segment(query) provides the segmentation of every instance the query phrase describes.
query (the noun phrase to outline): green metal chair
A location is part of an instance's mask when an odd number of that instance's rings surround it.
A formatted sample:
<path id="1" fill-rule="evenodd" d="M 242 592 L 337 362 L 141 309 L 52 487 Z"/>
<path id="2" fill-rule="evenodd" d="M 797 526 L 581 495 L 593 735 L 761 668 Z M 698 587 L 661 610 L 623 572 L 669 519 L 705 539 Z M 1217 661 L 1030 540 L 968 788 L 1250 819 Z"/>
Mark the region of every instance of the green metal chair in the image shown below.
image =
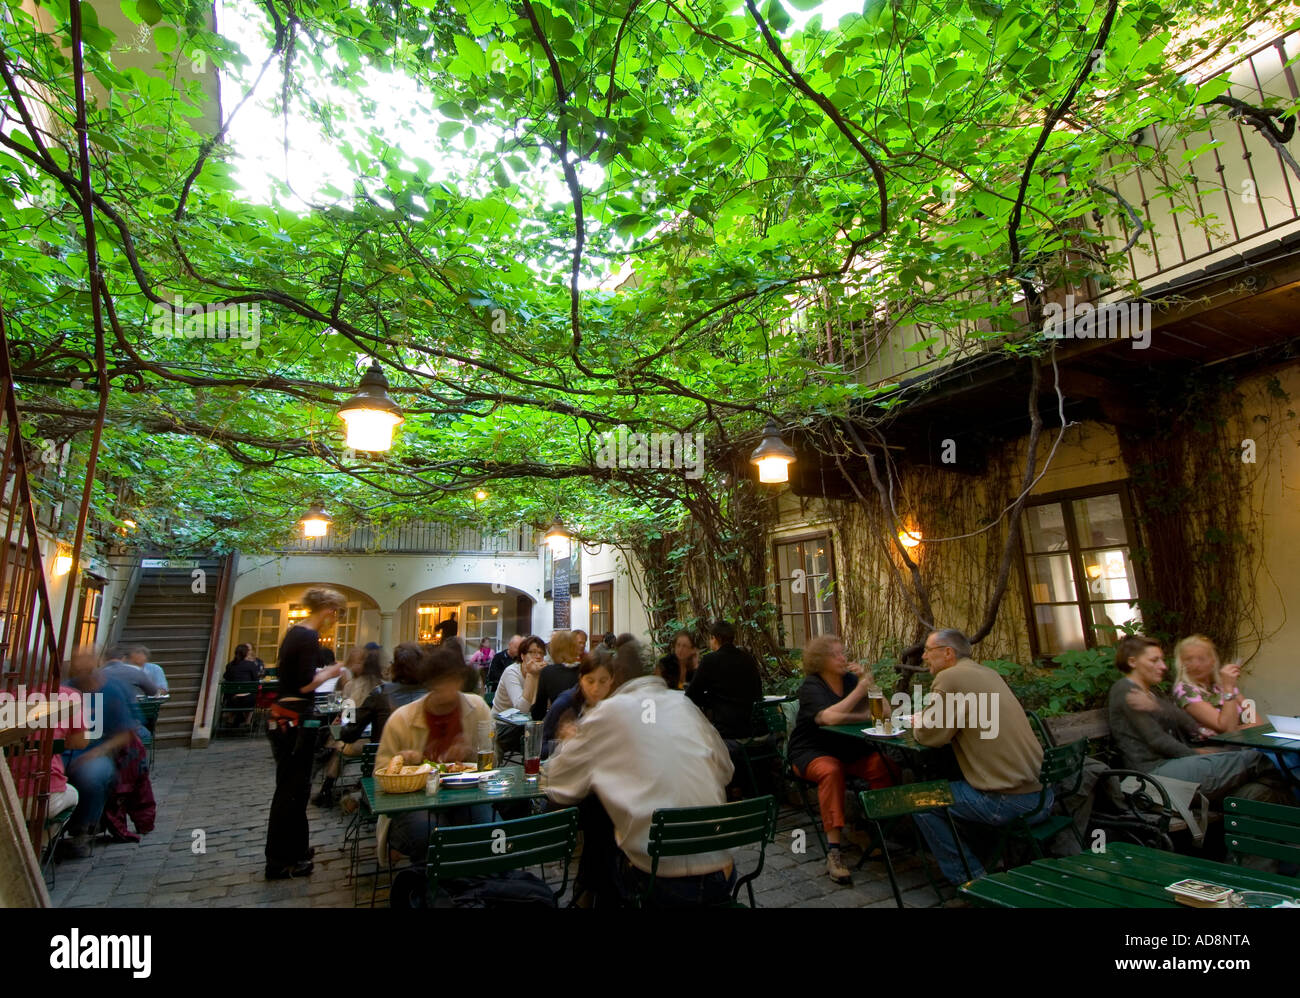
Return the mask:
<path id="1" fill-rule="evenodd" d="M 360 863 L 360 844 L 363 837 L 373 832 L 378 822 L 378 817 L 370 809 L 362 792 L 359 807 L 350 820 L 344 836 L 343 844 L 346 849 L 351 838 L 349 873 L 354 889 L 354 906 L 357 902 L 358 890 L 358 871 Z M 366 745 L 361 756 L 362 764 L 362 777 L 373 776 L 379 744 L 374 742 Z M 379 874 L 381 870 L 380 858 L 376 856 L 374 869 L 372 873 L 372 908 L 377 891 Z"/>
<path id="2" fill-rule="evenodd" d="M 427 886 L 426 902 L 431 908 L 439 882 L 459 878 L 485 876 L 547 863 L 562 863 L 563 879 L 555 894 L 558 899 L 567 889 L 570 861 L 577 842 L 578 811 L 575 807 L 502 822 L 467 826 L 431 827 L 425 870 Z"/>
<path id="3" fill-rule="evenodd" d="M 942 811 L 958 849 L 968 880 L 972 879 L 964 845 L 948 810 L 954 802 L 950 782 L 943 780 L 859 792 L 859 800 L 864 813 L 873 826 L 876 842 L 882 853 L 897 907 L 904 907 L 883 823 L 887 821 L 893 824 L 903 817 L 933 811 Z M 940 900 L 945 900 L 927 865 L 925 871 L 931 886 Z M 913 823 L 919 855 L 924 856 L 926 850 L 918 827 Z"/>
<path id="4" fill-rule="evenodd" d="M 55 860 L 60 842 L 63 840 L 76 806 L 69 806 L 56 815 L 47 818 L 44 824 L 44 828 L 49 837 L 41 855 L 41 867 L 43 876 L 48 877 L 50 887 L 55 883 Z"/>
<path id="5" fill-rule="evenodd" d="M 780 732 L 777 741 L 781 763 L 778 791 L 782 802 L 786 801 L 786 783 L 792 784 L 798 793 L 802 809 L 817 837 L 824 855 L 828 855 L 828 845 L 821 822 L 819 806 L 815 803 L 816 782 L 800 776 L 796 771 L 788 756 L 789 745 L 787 716 L 781 703 L 763 702 L 755 707 L 761 707 L 766 727 L 769 732 Z M 813 800 L 808 799 L 810 788 L 814 794 Z"/>
<path id="6" fill-rule="evenodd" d="M 645 907 L 653 895 L 660 859 L 727 850 L 753 844 L 759 846 L 759 860 L 754 870 L 736 880 L 728 907 L 745 907 L 737 901 L 742 885 L 747 890 L 750 908 L 756 907 L 752 884 L 763 869 L 766 844 L 774 837 L 777 808 L 775 797 L 768 795 L 716 806 L 658 809 L 652 814 L 647 851 L 651 858 L 652 865 L 646 889 L 637 900 L 638 906 Z"/>
<path id="7" fill-rule="evenodd" d="M 1041 787 L 1038 801 L 1034 809 L 999 829 L 997 842 L 989 866 L 997 865 L 1002 859 L 1008 845 L 1013 841 L 1024 841 L 1031 847 L 1035 860 L 1044 858 L 1041 844 L 1067 829 L 1073 833 L 1081 848 L 1085 845 L 1070 814 L 1051 815 L 1047 792 L 1054 788 L 1058 799 L 1064 799 L 1076 793 L 1081 785 L 1088 744 L 1085 738 L 1066 745 L 1045 747 L 1040 774 Z"/>
<path id="8" fill-rule="evenodd" d="M 143 721 L 150 734 L 148 749 L 149 766 L 152 771 L 154 765 L 155 749 L 157 736 L 156 726 L 162 702 L 145 700 L 136 703 Z"/>
<path id="9" fill-rule="evenodd" d="M 752 737 L 740 741 L 740 756 L 744 765 L 748 792 L 747 797 L 761 796 L 757 775 L 757 766 L 766 763 L 774 770 L 777 782 L 775 789 L 779 800 L 783 795 L 785 763 L 783 754 L 786 737 L 785 715 L 779 704 L 759 700 L 754 703 L 751 714 Z"/>
<path id="10" fill-rule="evenodd" d="M 250 735 L 254 732 L 253 720 L 258 710 L 257 697 L 259 690 L 259 682 L 221 682 L 218 687 L 216 714 L 214 719 L 213 734 L 217 735 L 232 732 Z M 227 706 L 227 697 L 250 695 L 249 703 L 232 706 Z M 227 715 L 242 719 L 241 723 L 226 724 Z"/>
<path id="11" fill-rule="evenodd" d="M 1033 710 L 1026 710 L 1025 713 L 1028 720 L 1040 745 L 1045 749 L 1052 746 L 1054 744 L 1046 726 L 1040 717 Z"/>
<path id="12" fill-rule="evenodd" d="M 1300 808 L 1291 806 L 1229 796 L 1223 803 L 1225 842 L 1229 856 L 1236 863 L 1243 856 L 1256 856 L 1300 865 Z"/>

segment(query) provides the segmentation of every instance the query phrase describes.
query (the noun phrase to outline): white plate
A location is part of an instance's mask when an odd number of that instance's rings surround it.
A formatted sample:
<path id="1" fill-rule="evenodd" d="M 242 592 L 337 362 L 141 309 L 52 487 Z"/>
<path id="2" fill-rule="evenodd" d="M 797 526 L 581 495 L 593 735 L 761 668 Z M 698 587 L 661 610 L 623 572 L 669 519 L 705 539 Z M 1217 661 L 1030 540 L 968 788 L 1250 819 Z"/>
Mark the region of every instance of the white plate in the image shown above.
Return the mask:
<path id="1" fill-rule="evenodd" d="M 897 731 L 885 731 L 871 727 L 862 729 L 863 734 L 875 737 L 898 737 L 904 734 L 906 729 L 901 729 Z"/>
<path id="2" fill-rule="evenodd" d="M 480 774 L 476 772 L 464 772 L 452 774 L 441 774 L 439 781 L 440 788 L 456 789 L 474 787 L 478 785 Z"/>

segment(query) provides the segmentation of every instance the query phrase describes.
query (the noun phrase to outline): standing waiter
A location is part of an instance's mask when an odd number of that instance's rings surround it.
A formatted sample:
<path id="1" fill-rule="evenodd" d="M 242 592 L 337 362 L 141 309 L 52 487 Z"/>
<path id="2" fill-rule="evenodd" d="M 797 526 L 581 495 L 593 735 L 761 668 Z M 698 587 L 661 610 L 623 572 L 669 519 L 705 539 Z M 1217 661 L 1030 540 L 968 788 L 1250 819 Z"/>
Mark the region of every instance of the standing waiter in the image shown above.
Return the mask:
<path id="1" fill-rule="evenodd" d="M 314 588 L 307 591 L 302 599 L 310 614 L 287 632 L 278 652 L 278 664 L 279 696 L 271 711 L 272 727 L 268 732 L 276 765 L 276 788 L 271 806 L 267 833 L 265 878 L 271 880 L 307 876 L 313 873 L 306 808 L 310 796 L 312 770 L 318 727 L 304 727 L 314 712 L 314 690 L 339 675 L 343 667 L 337 663 L 317 671 L 321 631 L 331 629 L 346 606 L 345 596 L 331 589 Z"/>

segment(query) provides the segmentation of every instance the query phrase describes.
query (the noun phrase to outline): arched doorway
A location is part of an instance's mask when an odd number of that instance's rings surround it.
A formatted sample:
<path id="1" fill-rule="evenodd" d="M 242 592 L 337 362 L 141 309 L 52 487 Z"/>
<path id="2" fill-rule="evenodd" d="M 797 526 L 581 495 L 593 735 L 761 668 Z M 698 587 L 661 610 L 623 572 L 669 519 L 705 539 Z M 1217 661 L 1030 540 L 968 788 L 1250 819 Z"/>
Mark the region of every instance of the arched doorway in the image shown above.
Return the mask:
<path id="1" fill-rule="evenodd" d="M 435 626 L 455 612 L 458 625 L 458 634 L 468 655 L 478 649 L 480 640 L 486 638 L 494 651 L 499 650 L 513 633 L 527 634 L 531 631 L 534 600 L 522 591 L 500 584 L 467 583 L 434 587 L 414 594 L 401 604 L 397 616 L 397 631 L 400 641 L 433 642 L 437 640 Z"/>
<path id="2" fill-rule="evenodd" d="M 367 594 L 351 587 L 325 582 L 312 582 L 268 588 L 248 595 L 236 604 L 231 615 L 230 649 L 241 643 L 251 644 L 256 650 L 256 655 L 271 663 L 275 658 L 281 641 L 289 628 L 309 614 L 301 599 L 308 589 L 321 587 L 334 589 L 347 597 L 347 605 L 332 632 L 322 636 L 321 644 L 332 649 L 339 660 L 345 659 L 351 648 L 380 640 L 380 618 L 378 603 Z"/>

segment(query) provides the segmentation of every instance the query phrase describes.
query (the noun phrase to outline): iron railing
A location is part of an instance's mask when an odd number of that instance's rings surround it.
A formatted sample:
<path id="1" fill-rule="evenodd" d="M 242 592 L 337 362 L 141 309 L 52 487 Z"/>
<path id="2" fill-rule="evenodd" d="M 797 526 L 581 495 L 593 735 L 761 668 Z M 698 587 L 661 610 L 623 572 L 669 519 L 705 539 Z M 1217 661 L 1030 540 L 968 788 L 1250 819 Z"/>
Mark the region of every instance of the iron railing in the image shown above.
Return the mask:
<path id="1" fill-rule="evenodd" d="M 0 689 L 20 703 L 30 702 L 31 694 L 58 695 L 61 662 L 54 613 L 42 560 L 40 536 L 29 476 L 30 444 L 22 435 L 3 313 L 0 309 L 0 389 L 3 393 L 3 409 L 0 413 L 0 431 L 5 443 L 0 467 L 3 501 L 0 512 L 6 524 L 5 543 L 0 545 Z M 54 729 L 50 724 L 28 729 L 26 713 L 17 727 L 0 731 L 6 755 L 22 800 L 23 813 L 34 848 L 39 848 L 48 804 Z M 70 574 L 67 599 L 73 598 L 75 574 Z"/>
<path id="2" fill-rule="evenodd" d="M 517 524 L 503 531 L 494 532 L 439 522 L 417 521 L 393 527 L 358 526 L 340 534 L 332 531 L 323 538 L 299 538 L 280 550 L 286 554 L 321 553 L 407 553 L 468 555 L 509 553 L 535 555 L 537 551 L 537 531 L 529 524 Z"/>

